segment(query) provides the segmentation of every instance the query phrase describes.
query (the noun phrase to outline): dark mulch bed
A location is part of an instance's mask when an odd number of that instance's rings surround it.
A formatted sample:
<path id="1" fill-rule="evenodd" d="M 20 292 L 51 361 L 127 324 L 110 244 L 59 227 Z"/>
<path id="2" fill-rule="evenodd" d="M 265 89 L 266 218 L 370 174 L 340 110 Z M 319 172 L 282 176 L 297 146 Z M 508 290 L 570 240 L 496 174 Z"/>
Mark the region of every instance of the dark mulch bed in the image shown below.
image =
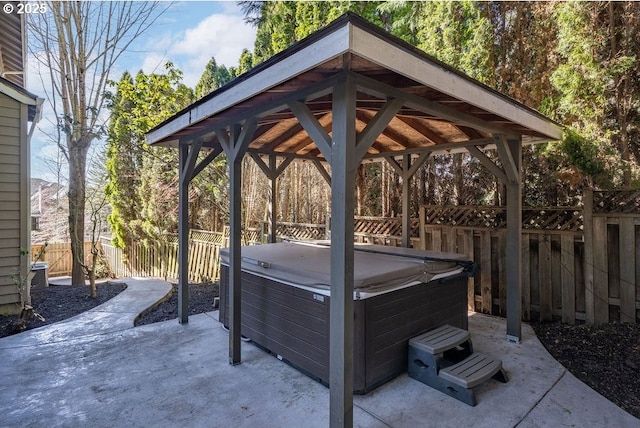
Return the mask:
<path id="1" fill-rule="evenodd" d="M 640 324 L 613 323 L 594 326 L 590 325 L 564 325 L 558 322 L 533 323 L 532 326 L 540 340 L 549 352 L 575 376 L 625 410 L 636 417 L 640 418 Z M 88 288 L 84 286 L 52 286 L 45 288 L 37 288 L 32 291 L 32 302 L 36 311 L 45 317 L 45 321 L 31 321 L 27 328 L 33 328 L 63 320 L 92 308 L 115 296 L 124 289 L 123 285 L 106 283 L 98 286 L 99 297 L 95 300 L 88 297 Z M 218 296 L 218 284 L 189 284 L 189 311 L 191 315 L 214 310 L 214 298 Z M 177 286 L 174 284 L 174 291 L 169 298 L 142 316 L 135 325 L 148 324 L 177 318 Z M 12 325 L 19 318 L 16 316 L 4 317 L 0 315 L 0 338 L 14 333 Z"/>
<path id="2" fill-rule="evenodd" d="M 33 319 L 26 325 L 26 330 L 32 329 L 53 323 L 72 317 L 95 307 L 109 300 L 114 297 L 127 287 L 121 283 L 105 283 L 97 285 L 98 296 L 94 299 L 90 298 L 89 286 L 76 286 L 66 285 L 32 288 L 31 293 L 32 306 L 35 312 L 43 317 L 44 321 Z M 9 316 L 0 316 L 0 338 L 18 333 L 16 326 L 20 319 L 19 314 Z"/>
<path id="3" fill-rule="evenodd" d="M 219 296 L 219 288 L 217 284 L 211 283 L 205 283 L 201 284 L 189 284 L 189 314 L 192 315 L 212 311 L 215 309 L 214 304 L 214 299 Z M 141 316 L 136 322 L 136 326 L 174 319 L 178 318 L 178 301 L 177 284 L 173 284 L 173 292 L 169 298 Z"/>
<path id="4" fill-rule="evenodd" d="M 551 355 L 579 379 L 634 416 L 640 419 L 640 325 L 616 322 L 599 325 L 567 325 L 556 322 L 531 324 L 537 336 Z"/>

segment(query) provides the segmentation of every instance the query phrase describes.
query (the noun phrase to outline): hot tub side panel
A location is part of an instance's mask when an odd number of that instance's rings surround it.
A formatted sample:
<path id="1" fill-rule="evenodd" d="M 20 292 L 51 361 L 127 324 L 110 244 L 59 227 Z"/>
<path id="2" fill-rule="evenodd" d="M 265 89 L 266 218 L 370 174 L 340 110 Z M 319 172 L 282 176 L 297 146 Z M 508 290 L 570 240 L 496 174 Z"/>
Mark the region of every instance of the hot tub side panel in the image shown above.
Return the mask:
<path id="1" fill-rule="evenodd" d="M 408 345 L 409 339 L 429 330 L 445 324 L 467 329 L 468 321 L 466 301 L 467 291 L 467 274 L 460 274 L 450 277 L 376 296 L 362 301 L 366 307 L 361 312 L 366 319 L 363 323 L 357 321 L 355 326 L 364 327 L 363 333 L 355 332 L 356 337 L 362 335 L 362 358 L 354 354 L 354 362 L 359 361 L 365 364 L 364 370 L 354 370 L 356 376 L 363 376 L 362 380 L 355 379 L 354 384 L 365 385 L 365 393 L 407 371 Z M 356 321 L 360 313 L 356 312 Z"/>
<path id="2" fill-rule="evenodd" d="M 354 301 L 354 392 L 364 394 L 407 370 L 408 340 L 423 332 L 447 323 L 462 328 L 467 328 L 467 275 L 456 275 L 446 279 L 397 290 L 366 299 Z M 328 386 L 329 378 L 329 298 L 301 289 L 248 273 L 242 271 L 242 334 L 312 377 Z M 220 291 L 220 322 L 228 326 L 228 267 L 223 265 L 221 270 Z"/>
<path id="3" fill-rule="evenodd" d="M 304 290 L 248 273 L 242 271 L 242 306 L 241 334 L 272 353 L 277 355 L 303 371 L 308 375 L 326 383 L 329 376 L 329 353 L 329 298 Z M 228 299 L 228 267 L 223 265 L 221 270 L 220 287 L 220 305 L 219 320 L 228 327 L 229 308 Z"/>

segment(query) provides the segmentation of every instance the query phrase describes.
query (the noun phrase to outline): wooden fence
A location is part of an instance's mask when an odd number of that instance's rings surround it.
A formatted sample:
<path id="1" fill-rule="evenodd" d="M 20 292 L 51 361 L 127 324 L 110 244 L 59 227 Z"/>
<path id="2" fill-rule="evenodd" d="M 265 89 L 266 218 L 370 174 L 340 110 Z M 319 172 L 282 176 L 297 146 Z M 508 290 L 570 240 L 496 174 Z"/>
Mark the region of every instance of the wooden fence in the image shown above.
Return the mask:
<path id="1" fill-rule="evenodd" d="M 178 276 L 178 250 L 177 237 L 175 235 L 169 237 L 166 243 L 156 242 L 149 244 L 141 242 L 130 243 L 125 250 L 115 247 L 108 238 L 102 238 L 100 243 L 111 272 L 117 277 L 155 277 L 175 280 Z M 189 281 L 196 282 L 211 282 L 219 278 L 219 262 L 220 250 L 225 244 L 225 238 L 222 232 L 215 232 L 192 230 L 190 234 L 189 243 Z"/>
<path id="2" fill-rule="evenodd" d="M 70 242 L 50 242 L 45 249 L 44 244 L 32 245 L 30 255 L 32 262 L 39 261 L 48 263 L 48 276 L 53 277 L 60 276 L 71 275 L 73 261 Z M 91 256 L 91 242 L 84 242 L 85 263 L 89 263 Z"/>
<path id="3" fill-rule="evenodd" d="M 523 214 L 522 255 L 523 260 L 522 305 L 524 320 L 551 320 L 554 316 L 569 324 L 581 319 L 589 323 L 605 323 L 611 321 L 638 322 L 640 306 L 640 191 L 585 191 L 583 207 L 524 208 Z M 480 312 L 504 316 L 506 305 L 506 285 L 504 275 L 504 248 L 506 211 L 499 207 L 449 207 L 429 206 L 424 208 L 423 236 L 418 238 L 417 246 L 430 250 L 459 252 L 466 254 L 476 262 L 479 268 L 469 291 L 469 308 Z"/>
<path id="4" fill-rule="evenodd" d="M 569 324 L 581 320 L 591 323 L 601 323 L 616 320 L 637 323 L 640 303 L 640 191 L 588 192 L 584 194 L 585 207 L 559 207 L 523 208 L 522 256 L 523 260 L 522 301 L 523 319 L 527 321 L 557 318 Z M 421 219 L 411 219 L 411 242 L 413 246 L 430 250 L 456 252 L 468 255 L 478 266 L 477 274 L 470 281 L 468 301 L 471 310 L 504 317 L 506 308 L 505 255 L 506 211 L 503 207 L 427 206 L 421 210 Z M 102 248 L 113 272 L 118 276 L 151 276 L 177 278 L 177 244 L 174 240 L 163 247 L 156 244 L 150 247 L 137 243 L 131 245 L 126 255 L 103 239 Z M 225 233 L 192 231 L 189 252 L 189 281 L 217 280 L 220 247 L 228 245 Z M 401 243 L 401 218 L 356 217 L 355 222 L 355 241 L 397 246 Z M 326 233 L 326 224 L 277 223 L 277 236 L 298 239 L 323 239 Z M 265 242 L 267 229 L 263 226 L 246 231 L 242 241 L 244 245 Z"/>

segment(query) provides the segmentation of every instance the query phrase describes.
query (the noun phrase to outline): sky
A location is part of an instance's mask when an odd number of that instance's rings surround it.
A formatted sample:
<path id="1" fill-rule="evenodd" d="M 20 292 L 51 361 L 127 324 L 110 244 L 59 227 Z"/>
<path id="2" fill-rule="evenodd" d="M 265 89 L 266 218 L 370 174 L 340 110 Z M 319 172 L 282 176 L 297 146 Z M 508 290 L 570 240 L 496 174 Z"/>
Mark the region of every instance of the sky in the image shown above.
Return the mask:
<path id="1" fill-rule="evenodd" d="M 146 73 L 163 72 L 165 63 L 170 60 L 184 74 L 183 83 L 192 88 L 196 85 L 208 61 L 214 56 L 218 65 L 237 66 L 241 51 L 246 48 L 253 52 L 256 29 L 243 22 L 242 11 L 235 1 L 186 1 L 167 3 L 168 9 L 144 35 L 137 39 L 126 53 L 121 56 L 110 78 L 117 80 L 125 70 L 135 75 L 140 69 Z M 59 156 L 58 149 L 49 136 L 55 129 L 55 117 L 49 104 L 46 100 L 43 108 L 43 116 L 34 133 L 31 144 L 31 176 L 55 182 L 59 179 L 55 161 Z M 46 99 L 47 92 L 39 71 L 40 67 L 34 57 L 29 57 L 28 62 L 27 90 Z M 94 144 L 95 151 L 104 148 L 104 142 L 98 142 Z M 63 180 L 67 173 L 65 164 L 60 171 Z"/>

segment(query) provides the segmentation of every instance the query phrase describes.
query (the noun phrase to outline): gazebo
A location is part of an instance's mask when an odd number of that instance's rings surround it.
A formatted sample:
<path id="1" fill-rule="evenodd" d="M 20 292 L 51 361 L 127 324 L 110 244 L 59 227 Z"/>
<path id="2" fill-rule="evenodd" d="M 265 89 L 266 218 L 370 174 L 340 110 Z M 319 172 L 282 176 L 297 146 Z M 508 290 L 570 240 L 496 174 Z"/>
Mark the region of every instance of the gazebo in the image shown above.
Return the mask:
<path id="1" fill-rule="evenodd" d="M 230 183 L 229 320 L 229 362 L 234 365 L 241 363 L 241 160 L 249 153 L 275 186 L 275 180 L 293 159 L 306 159 L 314 163 L 331 186 L 331 229 L 330 386 L 330 426 L 351 426 L 353 421 L 352 377 L 354 210 L 355 169 L 364 160 L 384 158 L 397 170 L 403 181 L 403 246 L 409 246 L 409 179 L 432 153 L 467 151 L 505 184 L 507 192 L 506 272 L 507 294 L 506 337 L 516 343 L 521 339 L 521 162 L 523 145 L 561 139 L 561 127 L 550 119 L 451 68 L 353 14 L 348 13 L 321 30 L 299 42 L 168 119 L 147 134 L 147 142 L 151 145 L 178 147 L 179 154 L 179 322 L 188 323 L 187 253 L 188 249 L 188 186 L 190 181 L 221 153 L 228 159 Z M 501 162 L 495 163 L 483 152 L 495 148 Z M 273 241 L 275 233 L 273 213 L 271 232 Z M 198 163 L 200 152 L 207 153 Z M 272 204 L 277 202 L 272 191 Z"/>

